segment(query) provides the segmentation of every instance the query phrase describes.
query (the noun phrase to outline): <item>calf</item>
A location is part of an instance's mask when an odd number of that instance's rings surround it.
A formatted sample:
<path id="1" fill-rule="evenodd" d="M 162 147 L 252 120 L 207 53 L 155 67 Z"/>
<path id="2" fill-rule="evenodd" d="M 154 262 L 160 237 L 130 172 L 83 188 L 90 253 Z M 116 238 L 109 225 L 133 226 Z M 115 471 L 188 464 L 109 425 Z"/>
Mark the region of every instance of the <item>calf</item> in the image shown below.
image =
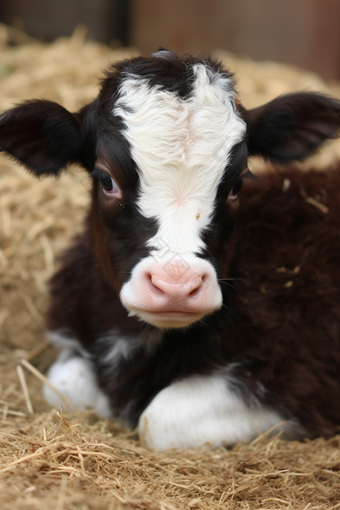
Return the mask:
<path id="1" fill-rule="evenodd" d="M 256 154 L 282 164 L 302 160 L 317 150 L 324 141 L 338 136 L 340 125 L 340 104 L 336 100 L 310 92 L 282 96 L 261 107 L 246 111 L 237 98 L 232 75 L 217 63 L 188 56 L 182 59 L 163 49 L 148 58 L 136 58 L 115 64 L 106 72 L 98 98 L 75 114 L 50 101 L 31 100 L 0 115 L 0 149 L 11 155 L 37 176 L 57 175 L 72 162 L 79 162 L 93 178 L 92 201 L 83 232 L 63 256 L 61 268 L 51 281 L 51 303 L 48 313 L 49 338 L 62 352 L 48 373 L 50 381 L 81 410 L 92 406 L 102 417 L 117 416 L 137 425 L 147 444 L 160 450 L 170 447 L 193 447 L 208 441 L 215 445 L 251 440 L 260 432 L 279 427 L 289 435 L 332 434 L 340 421 L 340 172 L 336 169 L 323 173 L 302 173 L 290 166 L 254 180 L 247 168 L 247 156 Z M 58 396 L 45 386 L 45 396 L 51 404 L 58 405 Z"/>

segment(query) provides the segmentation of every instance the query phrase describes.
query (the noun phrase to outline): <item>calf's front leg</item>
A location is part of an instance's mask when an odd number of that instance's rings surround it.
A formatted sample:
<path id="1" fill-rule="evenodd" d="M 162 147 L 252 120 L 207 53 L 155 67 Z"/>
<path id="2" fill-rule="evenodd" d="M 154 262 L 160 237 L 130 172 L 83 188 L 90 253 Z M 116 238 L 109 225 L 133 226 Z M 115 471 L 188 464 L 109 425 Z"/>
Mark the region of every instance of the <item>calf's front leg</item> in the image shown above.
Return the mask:
<path id="1" fill-rule="evenodd" d="M 214 375 L 210 376 L 195 376 L 176 382 L 165 388 L 157 394 L 141 415 L 139 421 L 139 432 L 146 445 L 160 451 L 169 448 L 193 448 L 208 442 L 214 447 L 225 444 L 231 445 L 239 441 L 248 442 L 260 434 L 283 422 L 283 418 L 274 410 L 264 407 L 260 404 L 249 407 L 227 377 L 222 375 Z"/>

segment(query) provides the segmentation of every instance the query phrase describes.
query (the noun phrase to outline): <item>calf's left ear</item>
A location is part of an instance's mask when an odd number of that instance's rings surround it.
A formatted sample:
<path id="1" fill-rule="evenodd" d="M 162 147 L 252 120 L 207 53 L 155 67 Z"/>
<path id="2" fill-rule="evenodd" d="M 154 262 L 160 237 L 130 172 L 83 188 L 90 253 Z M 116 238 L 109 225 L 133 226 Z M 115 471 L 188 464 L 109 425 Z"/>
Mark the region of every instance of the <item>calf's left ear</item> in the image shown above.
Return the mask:
<path id="1" fill-rule="evenodd" d="M 302 160 L 317 151 L 325 140 L 335 138 L 340 135 L 340 102 L 336 100 L 320 94 L 306 92 L 281 96 L 262 106 L 251 110 L 242 109 L 242 115 L 247 125 L 249 154 L 262 156 L 275 162 L 286 163 L 296 160 Z"/>
<path id="2" fill-rule="evenodd" d="M 57 175 L 63 167 L 72 162 L 80 161 L 83 145 L 81 123 L 81 115 L 71 113 L 57 103 L 44 100 L 32 100 L 7 111 L 0 115 L 0 151 L 6 152 L 11 155 L 33 173 L 38 176 L 47 175 Z"/>

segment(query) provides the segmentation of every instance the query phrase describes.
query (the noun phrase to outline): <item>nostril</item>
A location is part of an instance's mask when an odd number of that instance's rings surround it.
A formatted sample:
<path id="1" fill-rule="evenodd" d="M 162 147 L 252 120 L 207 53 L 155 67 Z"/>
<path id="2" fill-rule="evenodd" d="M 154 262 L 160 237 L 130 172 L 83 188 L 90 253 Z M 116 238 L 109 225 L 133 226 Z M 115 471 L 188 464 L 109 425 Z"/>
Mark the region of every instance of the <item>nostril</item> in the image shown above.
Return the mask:
<path id="1" fill-rule="evenodd" d="M 175 282 L 164 280 L 152 271 L 146 271 L 144 274 L 144 289 L 148 292 L 150 296 L 156 297 L 166 297 L 171 300 L 174 299 L 178 300 L 179 299 L 185 300 L 198 298 L 206 286 L 206 281 L 209 279 L 207 274 L 200 275 L 196 273 L 192 276 L 192 278 L 182 283 L 175 281 Z"/>
<path id="2" fill-rule="evenodd" d="M 153 294 L 155 294 L 159 296 L 164 295 L 164 293 L 159 284 L 160 283 L 160 279 L 156 277 L 157 276 L 151 274 L 147 274 L 146 276 L 148 281 L 149 288 Z"/>
<path id="3" fill-rule="evenodd" d="M 194 290 L 190 292 L 189 296 L 190 298 L 194 298 L 198 297 L 199 293 L 200 295 L 201 290 L 201 286 L 198 286 L 200 287 L 194 289 Z"/>
<path id="4" fill-rule="evenodd" d="M 190 290 L 189 297 L 192 298 L 196 298 L 201 292 L 204 286 L 205 276 L 197 278 L 195 281 L 192 282 L 191 292 Z"/>

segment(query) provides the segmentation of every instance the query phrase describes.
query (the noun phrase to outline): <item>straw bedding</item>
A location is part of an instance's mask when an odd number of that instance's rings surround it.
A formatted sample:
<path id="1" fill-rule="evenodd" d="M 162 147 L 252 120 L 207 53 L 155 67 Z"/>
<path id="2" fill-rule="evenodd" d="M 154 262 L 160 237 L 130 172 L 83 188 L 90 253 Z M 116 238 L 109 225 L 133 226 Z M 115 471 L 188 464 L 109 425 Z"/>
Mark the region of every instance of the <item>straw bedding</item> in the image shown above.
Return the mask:
<path id="1" fill-rule="evenodd" d="M 272 439 L 262 436 L 249 445 L 238 444 L 232 449 L 222 448 L 212 451 L 207 447 L 192 451 L 170 451 L 160 454 L 147 450 L 140 442 L 137 434 L 114 422 L 99 420 L 92 412 L 63 415 L 62 410 L 50 410 L 41 396 L 41 382 L 31 371 L 33 365 L 40 373 L 44 373 L 56 354 L 44 339 L 44 313 L 47 296 L 47 282 L 58 263 L 57 256 L 79 229 L 88 203 L 88 182 L 86 176 L 78 167 L 74 167 L 57 181 L 53 179 L 37 181 L 3 155 L 0 160 L 0 506 L 2 510 L 29 509 L 152 509 L 156 510 L 233 508 L 242 509 L 340 509 L 340 437 L 301 442 L 286 442 L 277 437 Z M 30 39 L 23 33 L 0 25 L 0 111 L 23 99 L 42 97 L 58 101 L 70 110 L 75 110 L 96 96 L 98 78 L 108 63 L 138 53 L 132 49 L 113 48 L 85 41 L 85 29 L 79 26 L 72 37 L 46 45 Z M 240 94 L 246 106 L 253 107 L 282 93 L 307 89 L 318 90 L 340 97 L 340 85 L 327 85 L 312 73 L 273 63 L 255 63 L 248 60 L 240 60 L 224 52 L 215 52 L 237 74 Z M 336 141 L 312 162 L 321 168 L 340 157 L 340 144 Z M 256 170 L 263 164 L 256 160 L 250 167 Z"/>

